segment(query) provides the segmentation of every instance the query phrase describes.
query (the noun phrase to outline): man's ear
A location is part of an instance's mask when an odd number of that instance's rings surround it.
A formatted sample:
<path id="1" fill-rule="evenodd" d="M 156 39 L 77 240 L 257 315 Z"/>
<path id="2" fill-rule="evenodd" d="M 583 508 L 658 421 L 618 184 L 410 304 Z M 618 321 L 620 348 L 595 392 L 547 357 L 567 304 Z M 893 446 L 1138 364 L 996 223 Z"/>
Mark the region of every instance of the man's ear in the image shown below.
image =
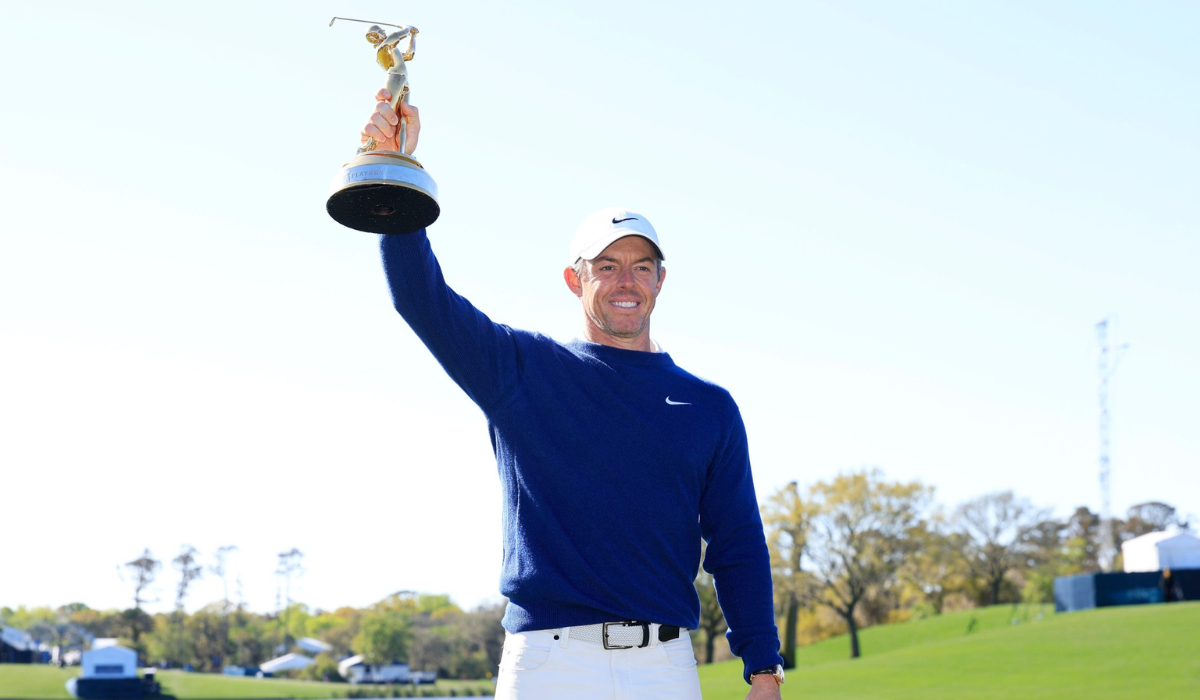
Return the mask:
<path id="1" fill-rule="evenodd" d="M 572 267 L 566 267 L 564 270 L 564 280 L 571 291 L 578 297 L 582 297 L 582 286 L 581 281 L 578 275 Z"/>
<path id="2" fill-rule="evenodd" d="M 656 298 L 661 291 L 666 276 L 667 270 L 664 266 L 659 271 L 659 278 L 656 286 L 655 293 Z"/>

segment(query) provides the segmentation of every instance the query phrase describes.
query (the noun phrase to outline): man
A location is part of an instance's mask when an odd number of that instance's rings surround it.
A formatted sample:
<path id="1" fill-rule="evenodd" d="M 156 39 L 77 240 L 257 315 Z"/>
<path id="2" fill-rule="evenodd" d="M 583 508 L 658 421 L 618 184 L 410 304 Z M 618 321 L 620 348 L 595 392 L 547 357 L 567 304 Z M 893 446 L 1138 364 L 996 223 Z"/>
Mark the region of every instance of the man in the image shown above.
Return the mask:
<path id="1" fill-rule="evenodd" d="M 583 338 L 566 344 L 495 323 L 447 286 L 424 231 L 380 237 L 383 260 L 395 307 L 455 381 L 486 414 L 502 486 L 504 539 L 501 591 L 510 600 L 502 623 L 507 631 L 496 697 L 524 700 L 551 698 L 623 700 L 700 699 L 700 690 L 688 630 L 698 627 L 699 603 L 693 586 L 703 537 L 708 543 L 703 565 L 714 577 L 732 651 L 743 659 L 750 700 L 778 699 L 783 676 L 774 616 L 768 554 L 753 488 L 744 429 L 736 404 L 725 390 L 683 371 L 650 337 L 650 317 L 666 276 L 662 246 L 653 227 L 639 213 L 607 208 L 588 217 L 572 238 L 564 282 L 581 301 L 584 313 Z M 397 152 L 398 119 L 386 88 L 361 136 Z M 401 104 L 408 128 L 404 153 L 415 150 L 420 128 L 417 108 Z"/>

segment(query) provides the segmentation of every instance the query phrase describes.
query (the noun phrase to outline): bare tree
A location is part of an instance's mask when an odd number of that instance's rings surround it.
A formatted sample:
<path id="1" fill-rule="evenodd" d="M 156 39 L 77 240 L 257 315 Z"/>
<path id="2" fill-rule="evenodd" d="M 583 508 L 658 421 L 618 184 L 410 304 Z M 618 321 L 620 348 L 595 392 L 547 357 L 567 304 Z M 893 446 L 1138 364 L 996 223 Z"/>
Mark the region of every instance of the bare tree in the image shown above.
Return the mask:
<path id="1" fill-rule="evenodd" d="M 799 613 L 808 583 L 802 567 L 802 560 L 807 545 L 808 533 L 814 510 L 811 503 L 800 494 L 797 482 L 792 481 L 774 493 L 762 507 L 762 519 L 767 532 L 767 542 L 770 553 L 775 590 L 785 616 L 782 653 L 785 668 L 793 668 L 795 663 L 796 642 Z"/>
<path id="2" fill-rule="evenodd" d="M 216 563 L 209 567 L 209 571 L 221 579 L 223 587 L 223 597 L 221 607 L 221 643 L 219 647 L 219 654 L 222 660 L 226 657 L 229 651 L 228 642 L 230 627 L 230 614 L 231 604 L 229 594 L 229 585 L 227 573 L 227 556 L 238 549 L 234 545 L 226 545 L 218 548 L 215 557 Z"/>
<path id="3" fill-rule="evenodd" d="M 1035 508 L 1027 499 L 1018 499 L 1010 490 L 984 495 L 963 504 L 956 510 L 955 521 L 964 539 L 963 556 L 973 574 L 983 580 L 988 592 L 990 604 L 998 604 L 1001 586 L 1008 573 L 1024 563 L 1033 546 L 1039 524 L 1047 520 L 1049 515 L 1047 510 Z"/>
<path id="4" fill-rule="evenodd" d="M 180 572 L 180 578 L 176 591 L 175 608 L 177 613 L 182 613 L 186 596 L 191 583 L 201 577 L 203 573 L 203 566 L 198 563 L 197 559 L 198 551 L 193 546 L 185 544 L 181 548 L 180 554 L 172 562 L 173 566 Z"/>
<path id="5" fill-rule="evenodd" d="M 861 656 L 856 617 L 857 608 L 868 595 L 882 588 L 892 578 L 918 540 L 912 534 L 923 529 L 922 515 L 929 503 L 933 491 L 917 482 L 906 484 L 884 482 L 878 469 L 839 476 L 830 483 L 821 482 L 812 487 L 811 496 L 816 512 L 811 521 L 806 555 L 811 561 L 821 588 L 821 602 L 836 611 L 846 622 L 851 640 L 851 659 Z"/>
<path id="6" fill-rule="evenodd" d="M 144 603 L 155 602 L 147 598 L 147 594 L 156 577 L 157 573 L 161 568 L 161 562 L 154 558 L 150 550 L 146 547 L 140 557 L 124 564 L 124 568 L 128 570 L 134 586 L 134 608 L 123 614 L 129 628 L 132 642 L 136 646 L 140 639 L 141 632 L 145 629 L 149 629 L 150 619 L 143 609 Z"/>
<path id="7" fill-rule="evenodd" d="M 228 555 L 237 550 L 238 548 L 232 545 L 220 546 L 215 555 L 216 563 L 209 567 L 209 571 L 217 576 L 221 579 L 223 586 L 223 595 L 222 608 L 226 615 L 230 607 L 229 586 L 226 563 Z"/>
<path id="8" fill-rule="evenodd" d="M 299 549 L 293 548 L 287 551 L 278 553 L 278 565 L 275 573 L 282 579 L 284 587 L 283 628 L 283 640 L 282 644 L 285 649 L 290 647 L 290 630 L 289 626 L 290 608 L 292 604 L 291 591 L 292 578 L 303 574 L 304 570 L 301 563 L 304 555 Z"/>
<path id="9" fill-rule="evenodd" d="M 144 603 L 153 602 L 145 597 L 150 585 L 154 582 L 157 573 L 161 566 L 161 562 L 154 557 L 147 547 L 140 557 L 123 565 L 130 573 L 134 587 L 134 608 L 142 611 Z"/>

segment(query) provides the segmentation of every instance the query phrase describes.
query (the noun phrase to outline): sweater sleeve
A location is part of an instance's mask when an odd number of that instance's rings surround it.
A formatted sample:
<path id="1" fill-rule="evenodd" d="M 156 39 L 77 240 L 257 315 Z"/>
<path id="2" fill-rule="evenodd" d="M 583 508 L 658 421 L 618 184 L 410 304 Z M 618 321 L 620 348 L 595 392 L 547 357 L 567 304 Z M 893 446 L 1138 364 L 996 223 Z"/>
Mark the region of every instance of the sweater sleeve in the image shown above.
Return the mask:
<path id="1" fill-rule="evenodd" d="M 409 234 L 380 236 L 382 259 L 394 306 L 456 384 L 486 412 L 501 403 L 520 380 L 519 354 L 514 331 L 507 326 L 494 323 L 467 300 L 450 289 L 444 280 L 440 266 L 432 251 L 425 230 Z"/>
<path id="2" fill-rule="evenodd" d="M 732 652 L 744 661 L 744 679 L 749 682 L 749 673 L 784 662 L 778 652 L 780 644 L 774 615 L 773 592 L 768 550 L 752 480 L 745 429 L 740 414 L 730 399 L 732 418 L 724 446 L 718 453 L 710 469 L 700 508 L 701 531 L 707 545 L 703 568 L 713 576 L 719 604 L 728 624 L 727 638 Z"/>

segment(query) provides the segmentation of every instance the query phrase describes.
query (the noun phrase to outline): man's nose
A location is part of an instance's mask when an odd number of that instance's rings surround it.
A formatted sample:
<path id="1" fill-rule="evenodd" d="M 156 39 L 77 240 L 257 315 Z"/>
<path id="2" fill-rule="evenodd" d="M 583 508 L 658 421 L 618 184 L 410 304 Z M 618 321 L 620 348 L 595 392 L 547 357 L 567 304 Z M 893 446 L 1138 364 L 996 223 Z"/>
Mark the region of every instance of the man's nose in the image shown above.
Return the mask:
<path id="1" fill-rule="evenodd" d="M 636 282 L 633 270 L 629 268 L 624 268 L 620 274 L 618 280 L 618 284 L 623 288 L 631 287 L 635 285 Z"/>

